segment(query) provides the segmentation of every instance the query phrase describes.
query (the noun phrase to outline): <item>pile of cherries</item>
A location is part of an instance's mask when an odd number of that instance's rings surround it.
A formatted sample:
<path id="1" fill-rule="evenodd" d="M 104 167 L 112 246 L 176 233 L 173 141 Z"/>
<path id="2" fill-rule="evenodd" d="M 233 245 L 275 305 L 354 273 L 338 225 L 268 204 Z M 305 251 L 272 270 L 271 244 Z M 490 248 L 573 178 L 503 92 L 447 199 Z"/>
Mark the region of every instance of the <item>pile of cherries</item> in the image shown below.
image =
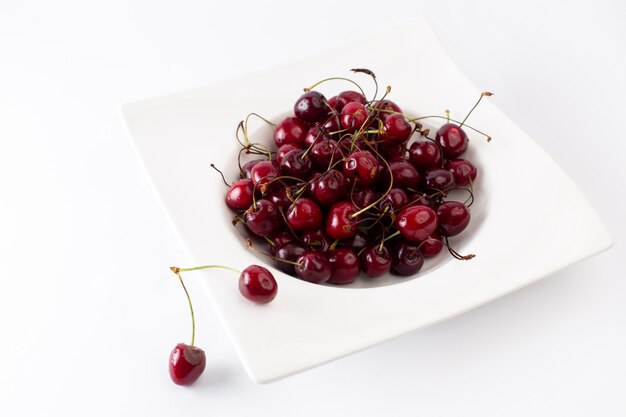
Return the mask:
<path id="1" fill-rule="evenodd" d="M 241 122 L 237 137 L 242 147 L 239 160 L 240 178 L 230 185 L 225 197 L 226 204 L 236 213 L 232 224 L 243 223 L 256 242 L 249 238 L 248 246 L 271 257 L 279 269 L 312 283 L 346 284 L 354 281 L 363 271 L 366 276 L 376 278 L 389 272 L 404 276 L 418 273 L 426 258 L 437 256 L 445 245 L 456 259 L 470 259 L 473 255 L 462 256 L 449 246 L 448 238 L 460 234 L 470 223 L 470 206 L 474 199 L 472 185 L 477 175 L 477 168 L 471 161 L 462 158 L 470 143 L 462 123 L 449 120 L 430 137 L 430 130 L 423 128 L 419 118 L 412 118 L 403 113 L 399 106 L 386 98 L 389 88 L 381 99 L 368 100 L 361 89 L 345 91 L 328 99 L 312 87 L 304 92 L 295 102 L 293 113 L 276 124 L 273 137 L 276 149 L 249 140 L 246 123 Z M 451 201 L 447 195 L 454 189 L 467 190 L 465 201 Z M 243 163 L 241 155 L 253 155 L 253 159 Z M 355 70 L 371 75 L 376 82 L 374 74 L 367 70 Z"/>

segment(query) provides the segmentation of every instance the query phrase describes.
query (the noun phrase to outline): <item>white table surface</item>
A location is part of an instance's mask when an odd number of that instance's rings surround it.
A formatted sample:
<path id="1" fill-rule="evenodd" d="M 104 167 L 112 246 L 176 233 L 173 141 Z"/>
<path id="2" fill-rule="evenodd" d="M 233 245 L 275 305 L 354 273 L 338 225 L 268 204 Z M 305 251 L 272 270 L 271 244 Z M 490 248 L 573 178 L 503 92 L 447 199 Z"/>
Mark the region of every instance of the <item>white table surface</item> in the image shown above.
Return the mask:
<path id="1" fill-rule="evenodd" d="M 177 416 L 200 415 L 231 416 L 417 416 L 626 416 L 626 249 L 622 238 L 626 233 L 623 196 L 626 144 L 623 122 L 626 112 L 626 5 L 623 1 L 565 2 L 524 1 L 510 2 L 373 1 L 257 2 L 147 1 L 0 1 L 0 416 Z M 543 281 L 456 318 L 318 368 L 269 385 L 259 386 L 249 382 L 227 337 L 197 283 L 187 280 L 195 300 L 198 319 L 198 344 L 207 351 L 208 367 L 194 388 L 182 388 L 170 383 L 166 360 L 173 345 L 189 338 L 189 318 L 182 292 L 167 266 L 184 262 L 184 256 L 126 137 L 119 115 L 120 103 L 208 83 L 311 53 L 415 13 L 426 14 L 451 57 L 478 87 L 497 93 L 490 99 L 540 143 L 587 194 L 617 240 L 612 250 L 568 268 Z M 520 196 L 519 205 L 541 205 L 530 196 Z"/>

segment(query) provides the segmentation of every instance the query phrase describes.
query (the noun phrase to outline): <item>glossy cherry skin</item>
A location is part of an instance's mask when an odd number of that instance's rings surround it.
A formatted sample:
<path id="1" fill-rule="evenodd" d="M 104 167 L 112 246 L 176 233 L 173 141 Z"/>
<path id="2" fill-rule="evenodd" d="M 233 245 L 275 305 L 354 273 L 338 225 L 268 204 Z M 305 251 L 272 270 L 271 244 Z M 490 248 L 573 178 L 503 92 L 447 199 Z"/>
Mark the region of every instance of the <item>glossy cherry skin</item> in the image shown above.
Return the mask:
<path id="1" fill-rule="evenodd" d="M 303 232 L 301 237 L 303 242 L 310 247 L 311 250 L 316 250 L 326 252 L 329 248 L 332 241 L 324 232 L 321 228 L 316 230 Z"/>
<path id="2" fill-rule="evenodd" d="M 356 191 L 352 193 L 351 198 L 352 201 L 357 208 L 360 209 L 367 207 L 374 203 L 380 196 L 370 188 L 365 189 L 360 191 Z"/>
<path id="3" fill-rule="evenodd" d="M 344 173 L 349 179 L 354 180 L 358 186 L 370 186 L 376 181 L 379 171 L 379 165 L 374 155 L 368 151 L 356 151 L 347 156 L 343 164 Z"/>
<path id="4" fill-rule="evenodd" d="M 477 168 L 470 162 L 464 159 L 456 159 L 450 160 L 445 162 L 444 168 L 448 170 L 453 173 L 455 180 L 456 185 L 467 185 L 475 180 L 477 175 Z"/>
<path id="5" fill-rule="evenodd" d="M 448 237 L 458 235 L 466 228 L 470 221 L 470 213 L 467 207 L 463 203 L 454 201 L 448 201 L 439 205 L 437 209 L 437 215 L 439 224 L 437 230 L 441 236 L 445 236 Z"/>
<path id="6" fill-rule="evenodd" d="M 441 147 L 444 156 L 448 159 L 453 159 L 457 158 L 466 151 L 469 141 L 467 135 L 462 128 L 455 124 L 449 123 L 442 126 L 436 133 L 436 140 Z"/>
<path id="7" fill-rule="evenodd" d="M 294 231 L 302 231 L 315 230 L 319 228 L 322 222 L 323 216 L 321 209 L 315 202 L 307 198 L 298 198 L 287 211 L 286 218 L 289 225 Z"/>
<path id="8" fill-rule="evenodd" d="M 393 271 L 401 275 L 405 275 L 406 276 L 415 274 L 421 269 L 424 263 L 424 257 L 420 250 L 419 244 L 415 242 L 404 241 L 397 244 L 396 245 L 393 252 L 393 260 L 392 267 Z"/>
<path id="9" fill-rule="evenodd" d="M 392 256 L 390 250 L 385 246 L 381 249 L 379 244 L 375 243 L 366 248 L 361 255 L 361 262 L 364 273 L 372 278 L 377 278 L 389 272 L 392 265 Z"/>
<path id="10" fill-rule="evenodd" d="M 379 209 L 384 212 L 389 213 L 393 212 L 406 206 L 408 202 L 408 198 L 406 193 L 402 189 L 398 188 L 392 188 L 389 192 L 378 204 Z"/>
<path id="11" fill-rule="evenodd" d="M 297 276 L 306 281 L 313 283 L 320 284 L 328 281 L 332 273 L 332 269 L 329 261 L 324 253 L 316 251 L 306 251 L 296 261 L 299 265 L 295 267 L 295 269 Z"/>
<path id="12" fill-rule="evenodd" d="M 392 162 L 403 161 L 405 160 L 406 149 L 404 143 L 386 142 L 380 142 L 378 150 L 388 163 Z"/>
<path id="13" fill-rule="evenodd" d="M 340 246 L 343 247 L 350 248 L 356 252 L 354 253 L 360 253 L 370 243 L 367 235 L 361 232 L 357 232 L 354 236 L 348 239 L 340 241 Z"/>
<path id="14" fill-rule="evenodd" d="M 329 134 L 323 128 L 316 124 L 316 125 L 311 126 L 306 135 L 304 139 L 304 143 L 303 148 L 309 148 L 314 144 L 318 142 L 323 140 L 330 139 Z"/>
<path id="15" fill-rule="evenodd" d="M 294 265 L 289 262 L 295 262 L 307 249 L 304 245 L 296 241 L 292 241 L 276 247 L 273 256 L 275 256 L 275 266 L 279 269 L 286 273 L 291 274 L 295 274 Z M 287 260 L 288 262 L 282 262 Z"/>
<path id="16" fill-rule="evenodd" d="M 254 165 L 251 170 L 251 178 L 253 182 L 256 186 L 256 189 L 263 192 L 268 183 L 272 182 L 276 177 L 280 176 L 280 171 L 272 161 L 261 161 Z"/>
<path id="17" fill-rule="evenodd" d="M 294 113 L 297 118 L 310 123 L 313 123 L 318 121 L 328 113 L 328 109 L 325 103 L 326 99 L 322 94 L 316 91 L 308 91 L 299 97 L 294 106 Z"/>
<path id="18" fill-rule="evenodd" d="M 206 365 L 206 356 L 204 351 L 197 347 L 188 345 L 183 343 L 178 343 L 170 354 L 169 361 L 169 373 L 173 382 L 178 385 L 191 385 L 197 380 L 204 370 Z"/>
<path id="19" fill-rule="evenodd" d="M 293 150 L 302 149 L 300 146 L 288 143 L 287 144 L 280 146 L 276 152 L 276 163 L 280 166 L 283 162 L 285 155 L 289 152 Z"/>
<path id="20" fill-rule="evenodd" d="M 312 162 L 309 156 L 305 152 L 305 150 L 299 149 L 294 149 L 285 154 L 280 165 L 281 174 L 288 176 L 303 179 L 307 177 L 312 168 Z"/>
<path id="21" fill-rule="evenodd" d="M 393 113 L 389 112 L 402 113 L 401 108 L 397 104 L 390 100 L 383 100 L 381 101 L 376 101 L 374 107 L 376 109 L 379 111 L 378 116 L 381 120 L 385 121 L 386 118 Z"/>
<path id="22" fill-rule="evenodd" d="M 261 199 L 256 202 L 256 210 L 254 207 L 250 207 L 244 214 L 244 220 L 248 229 L 258 236 L 265 237 L 270 237 L 279 232 L 282 228 L 282 223 L 278 209 L 276 205 L 265 199 Z"/>
<path id="23" fill-rule="evenodd" d="M 409 205 L 424 205 L 429 207 L 435 210 L 439 203 L 437 202 L 426 194 L 417 193 L 415 194 L 409 195 Z"/>
<path id="24" fill-rule="evenodd" d="M 437 215 L 433 209 L 427 206 L 421 205 L 407 207 L 402 210 L 396 218 L 396 226 L 404 238 L 410 241 L 422 241 L 432 234 L 437 229 L 438 223 Z"/>
<path id="25" fill-rule="evenodd" d="M 420 249 L 424 257 L 427 258 L 433 257 L 439 254 L 443 248 L 443 244 L 442 239 L 438 234 L 434 234 L 421 243 Z"/>
<path id="26" fill-rule="evenodd" d="M 356 253 L 351 248 L 339 248 L 328 252 L 328 259 L 331 265 L 332 272 L 329 281 L 327 282 L 335 284 L 347 284 L 353 282 L 358 276 L 360 272 L 360 260 Z"/>
<path id="27" fill-rule="evenodd" d="M 441 168 L 431 168 L 424 173 L 424 185 L 428 188 L 436 190 L 444 191 L 452 189 L 455 185 L 455 181 L 454 176 L 451 172 L 445 169 Z"/>
<path id="28" fill-rule="evenodd" d="M 242 178 L 247 178 L 251 179 L 252 177 L 252 172 L 251 172 L 253 167 L 260 162 L 262 162 L 266 160 L 264 159 L 256 159 L 248 162 L 243 165 L 241 169 L 242 170 L 241 175 Z"/>
<path id="29" fill-rule="evenodd" d="M 334 99 L 331 105 L 336 111 L 340 112 L 348 103 L 355 102 L 365 105 L 367 102 L 366 98 L 360 93 L 352 90 L 348 90 L 340 93 L 336 96 L 330 100 Z"/>
<path id="30" fill-rule="evenodd" d="M 241 179 L 234 182 L 229 188 L 226 194 L 225 199 L 227 206 L 234 210 L 244 210 L 248 208 L 252 205 L 253 201 L 254 185 L 251 179 Z"/>
<path id="31" fill-rule="evenodd" d="M 342 157 L 336 141 L 331 140 L 321 140 L 313 145 L 309 153 L 312 161 L 317 168 L 326 171 L 332 162 L 336 162 Z"/>
<path id="32" fill-rule="evenodd" d="M 420 174 L 409 162 L 403 161 L 398 161 L 389 163 L 389 170 L 385 170 L 384 178 L 382 182 L 385 190 L 389 187 L 389 182 L 390 178 L 393 179 L 393 188 L 400 188 L 416 190 L 420 184 Z"/>
<path id="33" fill-rule="evenodd" d="M 431 141 L 427 140 L 428 141 L 418 141 L 413 143 L 409 149 L 409 159 L 412 165 L 417 169 L 421 171 L 424 171 L 430 168 L 436 167 L 440 167 L 442 162 L 442 154 L 439 145 Z"/>
<path id="34" fill-rule="evenodd" d="M 345 197 L 349 191 L 349 185 L 348 181 L 342 172 L 338 170 L 332 169 L 326 173 L 319 176 L 313 181 L 310 184 L 309 190 L 311 197 L 315 199 L 321 206 L 328 207 Z"/>
<path id="35" fill-rule="evenodd" d="M 402 143 L 407 141 L 411 135 L 412 131 L 412 127 L 401 114 L 390 114 L 385 119 L 383 123 L 383 129 L 381 133 L 381 140 Z"/>
<path id="36" fill-rule="evenodd" d="M 263 304 L 271 302 L 277 296 L 277 284 L 275 279 L 271 272 L 265 268 L 257 265 L 251 265 L 243 270 L 239 278 L 239 289 L 242 295 L 247 299 L 258 304 Z"/>
<path id="37" fill-rule="evenodd" d="M 288 243 L 296 241 L 296 238 L 291 231 L 285 231 L 272 237 L 273 245 L 270 245 L 270 252 L 274 257 L 277 250 L 282 246 Z"/>
<path id="38" fill-rule="evenodd" d="M 350 238 L 358 232 L 357 217 L 352 217 L 357 211 L 356 207 L 351 202 L 342 201 L 333 205 L 328 212 L 325 225 L 325 233 L 332 238 L 341 240 Z"/>
<path id="39" fill-rule="evenodd" d="M 265 198 L 275 204 L 276 206 L 282 208 L 285 212 L 292 203 L 292 202 L 287 193 L 287 187 L 282 187 L 273 190 L 266 195 Z"/>
<path id="40" fill-rule="evenodd" d="M 349 132 L 353 132 L 359 129 L 364 125 L 368 118 L 368 113 L 366 107 L 362 104 L 358 102 L 349 102 L 342 110 L 340 119 L 342 127 Z"/>
<path id="41" fill-rule="evenodd" d="M 286 144 L 291 144 L 303 147 L 304 139 L 310 127 L 304 122 L 298 118 L 292 117 L 287 117 L 277 124 L 274 131 L 274 138 L 275 144 L 279 147 Z"/>
<path id="42" fill-rule="evenodd" d="M 341 125 L 340 118 L 338 113 L 331 113 L 323 124 L 323 128 L 326 132 L 328 136 L 332 137 L 337 134 L 335 133 L 341 130 Z"/>

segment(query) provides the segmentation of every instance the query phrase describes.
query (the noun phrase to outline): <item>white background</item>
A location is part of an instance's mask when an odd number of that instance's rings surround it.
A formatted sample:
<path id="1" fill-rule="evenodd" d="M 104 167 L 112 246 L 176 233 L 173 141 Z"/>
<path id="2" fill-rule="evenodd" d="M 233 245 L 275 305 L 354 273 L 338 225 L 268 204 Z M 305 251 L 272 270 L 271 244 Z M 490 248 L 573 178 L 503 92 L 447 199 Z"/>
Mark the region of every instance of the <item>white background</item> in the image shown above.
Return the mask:
<path id="1" fill-rule="evenodd" d="M 0 395 L 0 416 L 182 416 L 193 415 L 242 416 L 426 415 L 431 416 L 626 416 L 626 250 L 622 237 L 626 232 L 623 200 L 626 102 L 626 4 L 622 1 L 567 2 L 437 1 L 327 1 L 263 3 L 180 1 L 40 1 L 0 0 Z M 198 315 L 198 344 L 207 351 L 208 368 L 193 389 L 173 386 L 167 373 L 167 357 L 174 344 L 189 339 L 189 319 L 182 291 L 167 267 L 185 259 L 124 133 L 119 113 L 120 103 L 209 83 L 346 42 L 417 12 L 427 16 L 451 57 L 478 87 L 497 93 L 490 99 L 540 143 L 578 184 L 597 209 L 617 241 L 612 250 L 568 268 L 550 278 L 456 318 L 271 385 L 259 386 L 249 381 L 199 285 L 189 282 Z M 518 196 L 530 216 L 541 202 L 528 195 Z"/>

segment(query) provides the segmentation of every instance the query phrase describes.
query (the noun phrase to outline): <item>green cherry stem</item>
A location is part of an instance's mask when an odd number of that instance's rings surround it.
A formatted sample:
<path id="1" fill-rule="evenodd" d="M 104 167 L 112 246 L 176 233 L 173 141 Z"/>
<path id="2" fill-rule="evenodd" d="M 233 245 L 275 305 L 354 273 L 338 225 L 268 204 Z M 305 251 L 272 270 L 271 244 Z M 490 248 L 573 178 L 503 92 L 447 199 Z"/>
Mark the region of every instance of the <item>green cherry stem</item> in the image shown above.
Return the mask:
<path id="1" fill-rule="evenodd" d="M 198 270 L 209 269 L 223 269 L 231 271 L 239 274 L 243 273 L 241 271 L 227 266 L 219 265 L 203 265 L 205 266 L 200 266 L 189 268 L 182 268 L 172 267 L 172 270 L 176 269 L 175 274 L 176 273 L 178 273 L 176 271 L 181 272 L 185 272 Z"/>
<path id="2" fill-rule="evenodd" d="M 185 285 L 180 273 L 180 269 L 176 267 L 169 268 L 177 275 L 186 295 L 188 302 L 190 310 L 192 323 L 192 335 L 190 344 L 193 348 L 195 340 L 195 317 L 193 307 L 189 293 Z"/>

